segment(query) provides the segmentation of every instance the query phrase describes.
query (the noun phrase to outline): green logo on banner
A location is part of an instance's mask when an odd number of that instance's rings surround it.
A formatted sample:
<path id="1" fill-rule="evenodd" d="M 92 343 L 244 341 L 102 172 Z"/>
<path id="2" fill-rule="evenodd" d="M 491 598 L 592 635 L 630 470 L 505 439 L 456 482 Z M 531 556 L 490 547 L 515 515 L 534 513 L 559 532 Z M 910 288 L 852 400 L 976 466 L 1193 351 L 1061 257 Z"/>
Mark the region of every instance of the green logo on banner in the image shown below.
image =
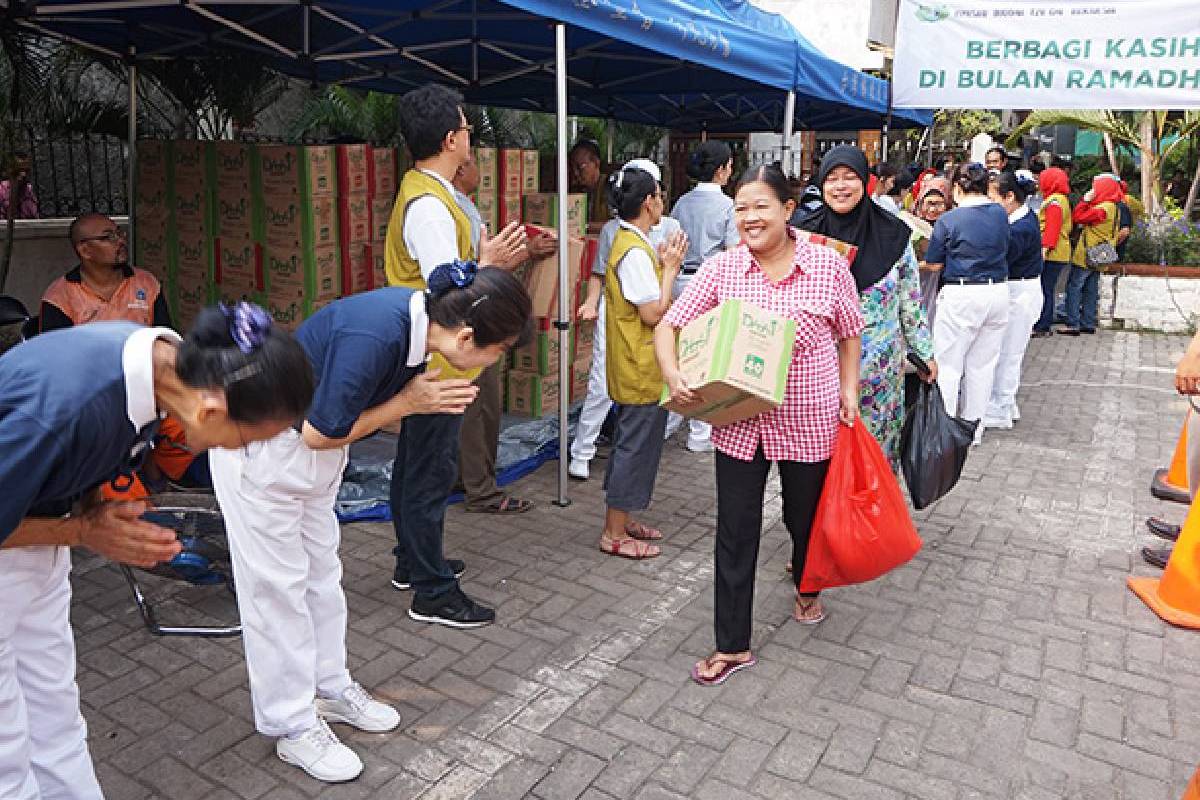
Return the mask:
<path id="1" fill-rule="evenodd" d="M 938 22 L 947 19 L 950 15 L 950 10 L 944 5 L 929 6 L 924 4 L 918 6 L 915 14 L 918 20 L 925 22 Z"/>

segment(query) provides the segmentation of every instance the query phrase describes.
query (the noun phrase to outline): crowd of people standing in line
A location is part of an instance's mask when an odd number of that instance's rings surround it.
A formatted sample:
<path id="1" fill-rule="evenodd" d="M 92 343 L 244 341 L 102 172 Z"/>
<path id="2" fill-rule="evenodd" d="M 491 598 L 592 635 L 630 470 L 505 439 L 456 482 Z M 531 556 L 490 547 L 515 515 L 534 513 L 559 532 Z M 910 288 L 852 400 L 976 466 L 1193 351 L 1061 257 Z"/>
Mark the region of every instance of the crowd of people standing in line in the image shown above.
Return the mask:
<path id="1" fill-rule="evenodd" d="M 0 358 L 0 479 L 9 495 L 0 514 L 0 569 L 13 586 L 0 609 L 0 796 L 99 798 L 74 682 L 74 646 L 68 618 L 70 547 L 84 545 L 117 561 L 149 567 L 180 552 L 175 534 L 141 518 L 147 507 L 135 497 L 101 503 L 93 490 L 111 482 L 129 486 L 167 417 L 190 451 L 211 450 L 212 480 L 225 518 L 235 574 L 255 727 L 275 740 L 278 757 L 322 781 L 352 780 L 364 764 L 327 726 L 332 721 L 379 733 L 399 726 L 399 714 L 353 680 L 346 665 L 347 606 L 341 585 L 340 532 L 333 505 L 350 443 L 400 422 L 391 496 L 396 539 L 392 586 L 412 593 L 411 618 L 459 629 L 491 624 L 496 615 L 459 587 L 467 565 L 444 554 L 445 502 L 458 481 L 467 489 L 469 511 L 502 514 L 527 512 L 532 504 L 495 487 L 499 357 L 530 334 L 531 300 L 512 268 L 556 251 L 554 236 L 529 237 L 518 224 L 490 233 L 468 197 L 474 182 L 469 125 L 456 92 L 431 84 L 402 98 L 404 134 L 415 163 L 401 181 L 385 244 L 389 287 L 332 302 L 288 336 L 252 303 L 206 309 L 183 340 L 145 294 L 154 287 L 121 257 L 124 239 L 112 221 L 91 214 L 71 228 L 81 266 L 48 294 L 41 313 L 48 330 Z M 827 616 L 819 594 L 799 592 L 813 520 L 839 427 L 864 423 L 896 467 L 903 413 L 905 356 L 918 356 L 952 414 L 1004 428 L 1020 417 L 1015 401 L 1024 349 L 1045 308 L 1043 263 L 1072 264 L 1067 314 L 1085 332 L 1095 320 L 1089 249 L 1119 236 L 1121 181 L 1100 175 L 1082 203 L 1070 209 L 1054 169 L 1042 172 L 1042 209 L 1031 213 L 1032 181 L 1010 171 L 963 163 L 949 175 L 923 174 L 909 187 L 890 169 L 871 171 L 860 149 L 840 146 L 824 156 L 812 192 L 799 202 L 778 166 L 752 166 L 724 193 L 735 169 L 728 146 L 708 141 L 692 154 L 689 172 L 697 184 L 666 214 L 660 166 L 637 158 L 604 178 L 595 143 L 579 142 L 569 155 L 576 185 L 604 198 L 600 247 L 579 317 L 598 321 L 588 395 L 571 453 L 570 475 L 587 480 L 600 424 L 616 405 L 599 549 L 608 555 L 639 560 L 661 555 L 664 534 L 635 517 L 649 507 L 670 417 L 658 402 L 663 386 L 684 407 L 697 399 L 678 369 L 676 331 L 728 299 L 743 300 L 794 320 L 798 332 L 780 408 L 718 428 L 688 419 L 687 447 L 694 452 L 716 451 L 715 651 L 692 668 L 693 680 L 711 686 L 756 663 L 751 648 L 753 594 L 767 478 L 773 463 L 781 476 L 784 523 L 791 538 L 796 622 L 817 625 Z M 1073 220 L 1086 227 L 1078 245 L 1062 245 Z M 820 242 L 829 238 L 853 247 L 852 259 Z M 74 502 L 70 515 L 47 509 Z"/>

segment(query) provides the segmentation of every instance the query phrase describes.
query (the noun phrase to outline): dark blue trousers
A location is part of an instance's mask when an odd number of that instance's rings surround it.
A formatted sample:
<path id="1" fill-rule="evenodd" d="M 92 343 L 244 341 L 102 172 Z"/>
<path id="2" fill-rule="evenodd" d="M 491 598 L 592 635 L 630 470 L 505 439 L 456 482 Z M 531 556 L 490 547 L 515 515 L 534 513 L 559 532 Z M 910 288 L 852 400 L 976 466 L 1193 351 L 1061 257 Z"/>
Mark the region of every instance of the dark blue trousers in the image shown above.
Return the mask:
<path id="1" fill-rule="evenodd" d="M 446 503 L 457 477 L 462 415 L 413 415 L 405 419 L 398 437 L 397 453 L 393 468 L 390 499 L 397 544 L 393 551 L 399 568 L 408 573 L 415 593 L 424 599 L 441 596 L 455 587 L 457 582 L 444 557 L 443 538 Z"/>

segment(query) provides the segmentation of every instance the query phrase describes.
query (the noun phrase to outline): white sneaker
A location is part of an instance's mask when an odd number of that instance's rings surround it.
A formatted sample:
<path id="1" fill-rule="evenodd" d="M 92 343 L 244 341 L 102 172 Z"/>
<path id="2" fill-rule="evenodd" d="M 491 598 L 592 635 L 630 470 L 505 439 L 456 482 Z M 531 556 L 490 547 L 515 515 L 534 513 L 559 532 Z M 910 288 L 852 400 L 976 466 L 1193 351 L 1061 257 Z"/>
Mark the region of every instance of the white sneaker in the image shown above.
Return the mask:
<path id="1" fill-rule="evenodd" d="M 568 465 L 568 473 L 570 477 L 579 480 L 588 480 L 590 476 L 589 461 L 579 459 L 571 458 Z"/>
<path id="2" fill-rule="evenodd" d="M 713 452 L 715 448 L 710 440 L 697 441 L 689 437 L 686 444 L 686 450 L 696 453 L 704 453 Z"/>
<path id="3" fill-rule="evenodd" d="M 668 418 L 664 434 L 664 440 L 671 438 L 680 428 L 684 421 L 684 417 L 674 412 L 670 412 Z"/>
<path id="4" fill-rule="evenodd" d="M 320 717 L 329 722 L 345 723 L 364 731 L 379 733 L 394 730 L 401 722 L 400 714 L 392 707 L 375 699 L 355 682 L 346 689 L 339 698 L 328 698 L 318 697 L 316 701 L 317 712 Z"/>
<path id="5" fill-rule="evenodd" d="M 1014 401 L 1011 406 L 1011 411 L 1010 415 L 1013 422 L 1016 422 L 1020 420 L 1020 413 L 1018 405 Z"/>
<path id="6" fill-rule="evenodd" d="M 363 763 L 353 751 L 338 740 L 323 719 L 318 718 L 316 725 L 296 737 L 284 737 L 277 740 L 276 747 L 277 756 L 284 762 L 301 768 L 316 780 L 333 783 L 349 781 L 358 777 L 364 769 Z"/>
<path id="7" fill-rule="evenodd" d="M 983 421 L 983 428 L 990 429 L 1007 430 L 1011 430 L 1013 426 L 1012 420 L 1007 418 L 993 418 L 985 417 Z"/>

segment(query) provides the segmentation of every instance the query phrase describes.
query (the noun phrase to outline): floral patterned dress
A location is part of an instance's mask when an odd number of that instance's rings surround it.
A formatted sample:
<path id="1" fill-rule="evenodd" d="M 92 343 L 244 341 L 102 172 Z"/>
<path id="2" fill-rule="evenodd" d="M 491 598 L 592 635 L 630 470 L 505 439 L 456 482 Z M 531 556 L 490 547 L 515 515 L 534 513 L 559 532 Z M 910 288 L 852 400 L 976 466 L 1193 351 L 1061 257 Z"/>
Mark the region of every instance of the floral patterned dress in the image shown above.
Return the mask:
<path id="1" fill-rule="evenodd" d="M 900 259 L 882 279 L 860 292 L 861 308 L 866 325 L 862 334 L 862 359 L 860 377 L 861 415 L 895 470 L 899 464 L 901 431 L 904 418 L 904 383 L 903 372 L 907 352 L 911 350 L 927 361 L 933 359 L 933 342 L 922 301 L 918 263 L 910 244 Z"/>

